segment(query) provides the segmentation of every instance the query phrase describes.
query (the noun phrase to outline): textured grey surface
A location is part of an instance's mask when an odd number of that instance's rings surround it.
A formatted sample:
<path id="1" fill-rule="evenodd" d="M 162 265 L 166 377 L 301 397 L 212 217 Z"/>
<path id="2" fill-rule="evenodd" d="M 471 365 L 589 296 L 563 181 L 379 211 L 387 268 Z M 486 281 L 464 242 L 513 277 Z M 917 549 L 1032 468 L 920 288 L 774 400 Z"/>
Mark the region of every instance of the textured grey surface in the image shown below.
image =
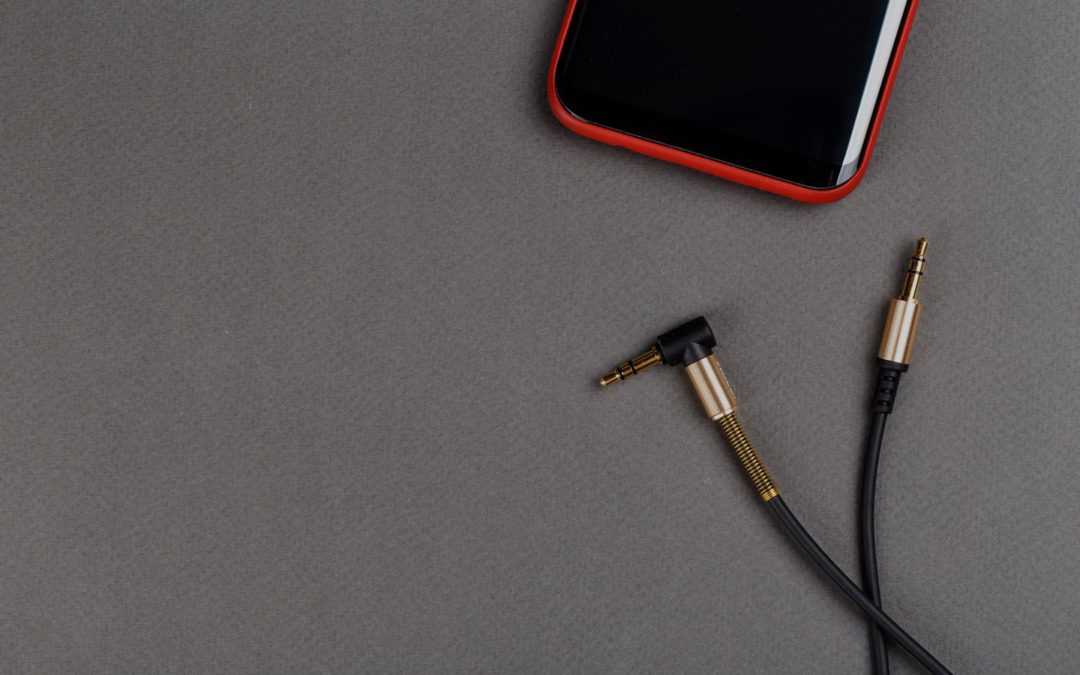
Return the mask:
<path id="1" fill-rule="evenodd" d="M 846 201 L 810 207 L 585 140 L 561 128 L 546 107 L 543 81 L 564 1 L 537 2 L 119 3 L 5 3 L 0 24 L 0 449 L 0 670 L 7 672 L 866 672 L 868 660 L 864 624 L 784 538 L 699 410 L 681 374 L 667 369 L 603 392 L 595 378 L 674 322 L 701 312 L 712 319 L 746 425 L 792 507 L 842 565 L 854 571 L 856 479 L 877 334 L 913 239 L 932 240 L 918 356 L 889 427 L 878 510 L 883 583 L 890 612 L 958 673 L 1075 672 L 1080 665 L 1080 457 L 1080 328 L 1079 4 L 923 2 L 867 179 Z M 918 672 L 913 662 L 894 651 L 895 673 Z"/>

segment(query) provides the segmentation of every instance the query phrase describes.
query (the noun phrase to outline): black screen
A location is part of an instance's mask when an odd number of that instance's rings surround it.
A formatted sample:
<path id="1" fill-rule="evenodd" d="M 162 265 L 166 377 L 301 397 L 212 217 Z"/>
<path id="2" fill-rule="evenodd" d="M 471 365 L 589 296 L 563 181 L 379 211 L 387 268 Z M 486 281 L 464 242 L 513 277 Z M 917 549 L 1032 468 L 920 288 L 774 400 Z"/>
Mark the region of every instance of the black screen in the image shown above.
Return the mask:
<path id="1" fill-rule="evenodd" d="M 556 71 L 556 87 L 561 102 L 572 114 L 590 122 L 814 188 L 831 188 L 854 173 L 844 162 L 889 2 L 885 0 L 690 0 L 659 2 L 632 0 L 579 0 Z"/>

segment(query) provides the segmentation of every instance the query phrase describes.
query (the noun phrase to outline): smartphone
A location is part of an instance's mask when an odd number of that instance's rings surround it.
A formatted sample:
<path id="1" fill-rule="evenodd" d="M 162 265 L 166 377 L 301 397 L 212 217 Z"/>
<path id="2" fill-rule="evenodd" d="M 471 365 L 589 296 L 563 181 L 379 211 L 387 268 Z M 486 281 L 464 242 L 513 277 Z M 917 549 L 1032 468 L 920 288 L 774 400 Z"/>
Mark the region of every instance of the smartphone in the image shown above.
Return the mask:
<path id="1" fill-rule="evenodd" d="M 843 198 L 855 188 L 865 172 L 918 0 L 672 0 L 663 3 L 640 0 L 571 0 L 559 35 L 548 81 L 548 98 L 557 117 L 569 128 L 583 135 L 804 201 L 820 203 Z"/>

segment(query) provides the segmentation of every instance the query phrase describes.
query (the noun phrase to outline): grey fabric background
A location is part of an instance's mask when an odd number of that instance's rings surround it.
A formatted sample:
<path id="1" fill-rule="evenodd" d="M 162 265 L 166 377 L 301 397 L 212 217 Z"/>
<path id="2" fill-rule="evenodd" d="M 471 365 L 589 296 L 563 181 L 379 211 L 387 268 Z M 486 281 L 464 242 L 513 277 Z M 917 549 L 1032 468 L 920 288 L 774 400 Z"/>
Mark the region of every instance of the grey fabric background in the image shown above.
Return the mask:
<path id="1" fill-rule="evenodd" d="M 1080 458 L 1077 453 L 1080 362 L 1080 139 L 1080 6 L 1077 2 L 923 2 L 866 181 L 837 205 L 807 206 L 583 139 L 563 129 L 548 111 L 543 82 L 565 2 L 400 2 L 6 3 L 0 12 L 0 346 L 0 669 L 4 672 L 867 672 L 865 624 L 795 549 L 761 505 L 678 371 L 661 369 L 604 392 L 596 378 L 676 322 L 702 312 L 712 319 L 745 425 L 793 509 L 843 566 L 854 572 L 856 484 L 877 338 L 915 237 L 931 239 L 918 353 L 888 430 L 878 510 L 886 608 L 957 673 L 1076 672 L 1080 663 Z M 895 673 L 919 672 L 913 661 L 894 651 Z"/>

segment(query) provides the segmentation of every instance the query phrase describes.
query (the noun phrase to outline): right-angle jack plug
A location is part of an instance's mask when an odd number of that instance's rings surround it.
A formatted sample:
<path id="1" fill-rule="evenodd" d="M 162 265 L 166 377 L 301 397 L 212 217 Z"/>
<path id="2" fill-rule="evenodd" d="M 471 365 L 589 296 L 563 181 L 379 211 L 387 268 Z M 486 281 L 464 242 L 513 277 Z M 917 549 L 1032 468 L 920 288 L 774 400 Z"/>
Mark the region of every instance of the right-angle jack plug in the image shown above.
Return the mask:
<path id="1" fill-rule="evenodd" d="M 650 349 L 637 357 L 621 364 L 601 378 L 601 385 L 606 387 L 630 377 L 656 364 L 683 365 L 707 416 L 718 423 L 762 499 L 767 502 L 777 496 L 779 492 L 743 430 L 736 414 L 738 406 L 729 384 L 712 350 L 717 344 L 711 329 L 704 317 L 697 317 L 661 335 Z"/>

